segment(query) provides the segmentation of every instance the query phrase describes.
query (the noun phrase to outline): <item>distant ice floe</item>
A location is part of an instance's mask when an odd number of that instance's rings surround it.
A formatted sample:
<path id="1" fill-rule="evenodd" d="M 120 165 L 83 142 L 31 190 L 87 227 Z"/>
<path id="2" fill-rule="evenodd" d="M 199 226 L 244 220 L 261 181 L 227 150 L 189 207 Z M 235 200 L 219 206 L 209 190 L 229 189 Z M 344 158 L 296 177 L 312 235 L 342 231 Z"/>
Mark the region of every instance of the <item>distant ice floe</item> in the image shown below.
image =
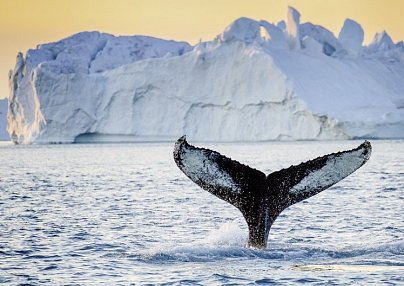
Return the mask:
<path id="1" fill-rule="evenodd" d="M 14 143 L 70 143 L 87 138 L 96 142 L 106 140 L 162 141 L 173 140 L 185 134 L 193 141 L 316 140 L 358 138 L 404 138 L 404 46 L 401 42 L 395 44 L 386 32 L 378 34 L 369 46 L 363 46 L 364 32 L 360 24 L 347 18 L 338 37 L 324 27 L 310 23 L 300 23 L 300 13 L 290 6 L 285 20 L 277 24 L 245 18 L 237 19 L 213 40 L 192 46 L 184 42 L 170 41 L 143 36 L 115 36 L 97 32 L 83 32 L 54 43 L 44 44 L 17 56 L 16 66 L 9 74 L 10 90 L 8 116 L 8 131 Z"/>

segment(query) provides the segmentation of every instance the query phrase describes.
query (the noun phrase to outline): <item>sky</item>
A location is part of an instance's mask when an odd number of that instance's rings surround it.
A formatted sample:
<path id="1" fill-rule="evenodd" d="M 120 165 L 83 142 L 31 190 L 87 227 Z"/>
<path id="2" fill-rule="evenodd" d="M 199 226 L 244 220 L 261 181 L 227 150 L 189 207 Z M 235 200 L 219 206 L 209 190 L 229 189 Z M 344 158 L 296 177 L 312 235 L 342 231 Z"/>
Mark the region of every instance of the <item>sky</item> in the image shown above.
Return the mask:
<path id="1" fill-rule="evenodd" d="M 0 0 L 0 99 L 8 96 L 8 72 L 15 66 L 15 59 L 18 52 L 26 52 L 29 48 L 34 48 L 39 44 L 57 41 L 78 32 L 85 31 L 99 31 L 119 35 L 147 35 L 167 39 L 185 41 L 195 44 L 200 40 L 205 41 L 210 40 L 223 31 L 226 26 L 236 19 L 243 16 L 275 23 L 286 18 L 287 7 L 291 6 L 297 9 L 301 14 L 301 22 L 309 21 L 315 24 L 319 24 L 330 30 L 337 36 L 346 18 L 350 18 L 360 23 L 365 31 L 365 43 L 369 43 L 376 32 L 386 30 L 395 42 L 404 40 L 404 22 L 403 18 L 404 6 L 404 0 L 34 0 Z"/>

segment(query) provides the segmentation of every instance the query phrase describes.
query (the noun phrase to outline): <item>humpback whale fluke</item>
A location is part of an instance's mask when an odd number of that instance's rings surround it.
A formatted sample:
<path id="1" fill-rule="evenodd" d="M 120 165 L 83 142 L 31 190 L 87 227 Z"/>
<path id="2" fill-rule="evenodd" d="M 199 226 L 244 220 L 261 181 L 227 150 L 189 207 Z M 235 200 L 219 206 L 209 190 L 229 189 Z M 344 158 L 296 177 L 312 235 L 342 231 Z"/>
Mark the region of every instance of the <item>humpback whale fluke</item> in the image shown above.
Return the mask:
<path id="1" fill-rule="evenodd" d="M 283 210 L 292 205 L 317 194 L 335 184 L 349 175 L 366 163 L 371 154 L 371 145 L 367 140 L 356 148 L 351 150 L 329 154 L 288 168 L 273 172 L 267 176 L 262 172 L 224 156 L 218 152 L 189 145 L 184 135 L 176 141 L 173 154 L 176 164 L 191 180 L 207 191 L 237 207 L 241 212 L 246 220 L 249 230 L 248 246 L 259 248 L 266 248 L 269 230 L 276 219 Z"/>

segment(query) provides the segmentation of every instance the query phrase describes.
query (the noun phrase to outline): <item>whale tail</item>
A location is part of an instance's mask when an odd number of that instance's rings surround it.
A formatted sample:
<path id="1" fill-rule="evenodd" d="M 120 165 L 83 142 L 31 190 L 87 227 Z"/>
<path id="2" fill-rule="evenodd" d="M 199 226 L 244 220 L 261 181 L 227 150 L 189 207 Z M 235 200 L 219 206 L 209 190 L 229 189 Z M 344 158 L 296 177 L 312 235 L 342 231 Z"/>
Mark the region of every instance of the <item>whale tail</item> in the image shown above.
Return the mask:
<path id="1" fill-rule="evenodd" d="M 371 145 L 367 140 L 356 148 L 351 150 L 330 154 L 284 169 L 272 173 L 267 176 L 262 172 L 222 155 L 218 152 L 189 145 L 184 135 L 176 141 L 173 154 L 176 164 L 185 175 L 202 188 L 233 205 L 241 211 L 247 223 L 249 230 L 248 246 L 259 248 L 266 248 L 269 230 L 277 217 L 283 210 L 292 205 L 313 196 L 326 189 L 348 176 L 363 165 L 369 158 L 371 154 Z"/>

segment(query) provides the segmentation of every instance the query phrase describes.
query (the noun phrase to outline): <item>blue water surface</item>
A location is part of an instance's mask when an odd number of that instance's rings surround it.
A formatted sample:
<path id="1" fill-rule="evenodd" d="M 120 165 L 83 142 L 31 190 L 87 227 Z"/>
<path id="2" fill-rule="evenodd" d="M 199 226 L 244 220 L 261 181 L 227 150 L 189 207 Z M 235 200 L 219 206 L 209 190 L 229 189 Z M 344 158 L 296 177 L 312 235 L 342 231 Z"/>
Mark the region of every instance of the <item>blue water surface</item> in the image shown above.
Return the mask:
<path id="1" fill-rule="evenodd" d="M 247 236 L 247 228 L 239 210 L 202 190 L 183 175 L 176 166 L 172 158 L 173 144 L 164 143 L 28 146 L 0 145 L 0 284 L 9 285 L 291 285 L 299 284 L 318 285 L 404 285 L 404 141 L 374 141 L 372 157 L 368 163 L 351 176 L 324 192 L 285 210 L 272 227 L 267 250 L 248 249 L 244 247 Z M 328 153 L 356 147 L 360 141 L 340 141 L 336 142 L 304 142 L 233 144 L 201 144 L 267 173 Z"/>

